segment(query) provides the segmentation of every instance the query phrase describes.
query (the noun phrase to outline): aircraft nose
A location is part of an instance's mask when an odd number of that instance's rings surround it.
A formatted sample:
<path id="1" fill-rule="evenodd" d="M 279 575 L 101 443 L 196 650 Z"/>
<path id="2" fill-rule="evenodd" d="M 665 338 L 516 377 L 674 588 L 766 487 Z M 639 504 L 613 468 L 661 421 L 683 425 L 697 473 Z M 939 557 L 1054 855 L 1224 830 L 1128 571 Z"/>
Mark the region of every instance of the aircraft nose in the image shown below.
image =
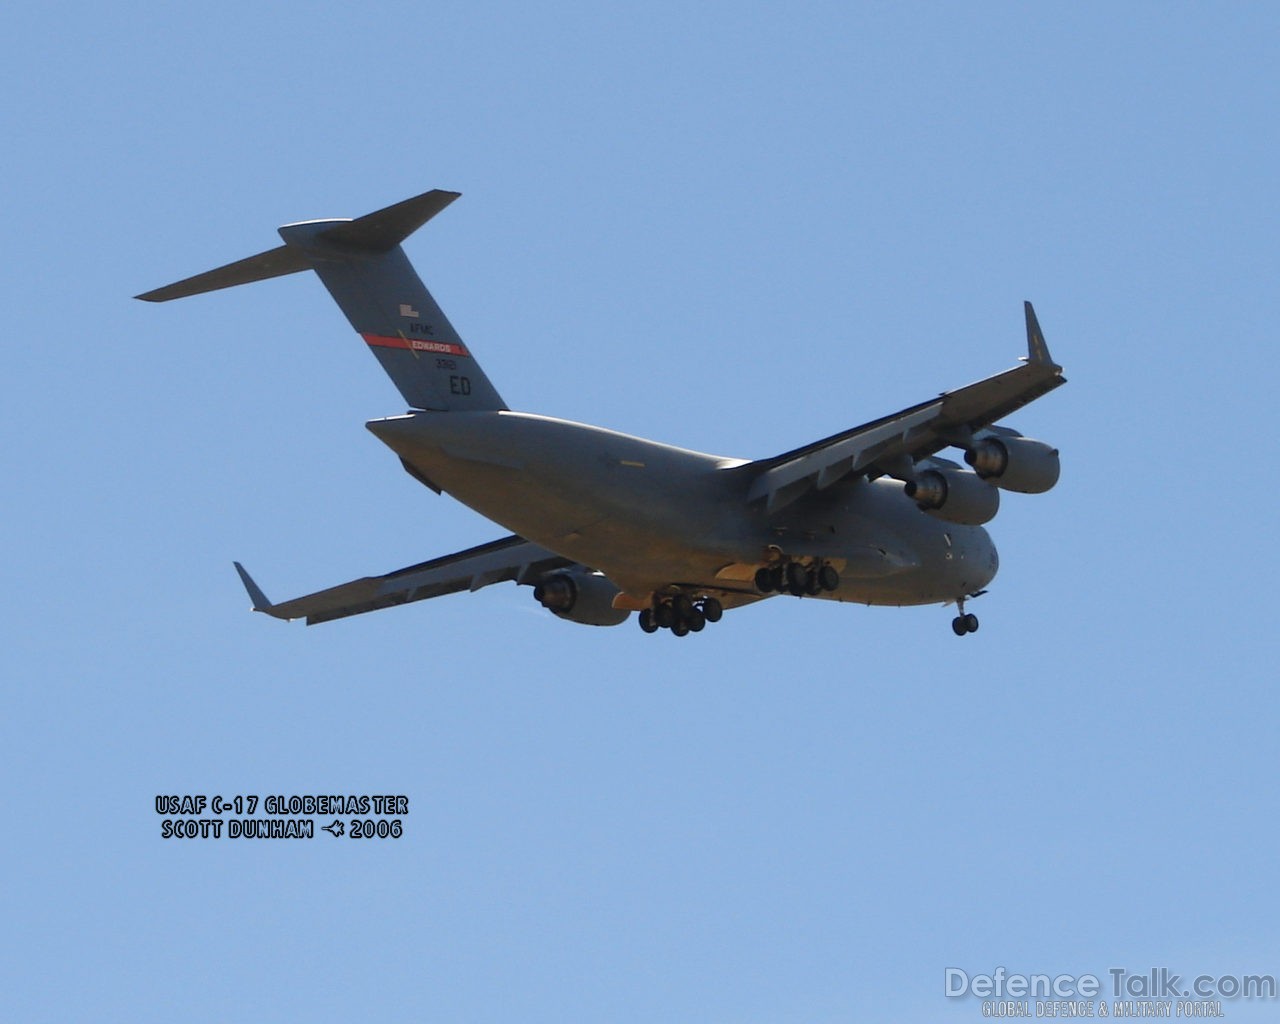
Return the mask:
<path id="1" fill-rule="evenodd" d="M 999 564 L 999 559 L 997 550 L 993 543 L 988 542 L 987 549 L 987 557 L 985 573 L 985 579 L 981 585 L 985 587 L 988 584 L 994 579 L 998 572 Z"/>
<path id="2" fill-rule="evenodd" d="M 984 589 L 994 578 L 998 570 L 999 561 L 996 549 L 988 534 L 980 528 L 976 528 L 975 532 L 957 545 L 959 557 L 949 562 L 956 577 L 964 588 L 971 591 Z"/>

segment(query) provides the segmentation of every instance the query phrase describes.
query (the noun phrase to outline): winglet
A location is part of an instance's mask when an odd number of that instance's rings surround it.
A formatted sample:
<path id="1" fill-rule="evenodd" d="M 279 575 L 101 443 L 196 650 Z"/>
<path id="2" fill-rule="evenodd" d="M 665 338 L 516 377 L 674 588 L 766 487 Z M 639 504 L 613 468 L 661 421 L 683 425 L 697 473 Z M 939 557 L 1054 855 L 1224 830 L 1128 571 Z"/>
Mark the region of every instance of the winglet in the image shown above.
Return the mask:
<path id="1" fill-rule="evenodd" d="M 243 566 L 238 561 L 233 563 L 247 592 L 253 603 L 253 610 L 273 614 L 272 610 L 273 606 Z"/>
<path id="2" fill-rule="evenodd" d="M 1050 354 L 1032 304 L 1027 300 L 1024 304 L 1026 320 L 1028 352 L 1026 360 L 1030 364 L 1050 367 L 1059 371 L 1063 368 L 1054 362 Z"/>

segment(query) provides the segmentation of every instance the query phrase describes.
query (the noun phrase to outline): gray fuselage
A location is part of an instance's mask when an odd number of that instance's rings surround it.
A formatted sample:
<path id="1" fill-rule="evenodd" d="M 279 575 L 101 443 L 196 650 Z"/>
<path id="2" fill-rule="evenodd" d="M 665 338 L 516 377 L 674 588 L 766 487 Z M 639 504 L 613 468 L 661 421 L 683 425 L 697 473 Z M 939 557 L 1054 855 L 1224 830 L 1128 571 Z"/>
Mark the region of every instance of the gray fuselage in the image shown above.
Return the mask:
<path id="1" fill-rule="evenodd" d="M 672 585 L 693 585 L 754 593 L 751 581 L 755 568 L 780 558 L 829 560 L 840 573 L 840 587 L 826 598 L 870 604 L 911 605 L 952 601 L 982 588 L 994 577 L 998 564 L 995 548 L 984 528 L 948 523 L 919 510 L 896 480 L 849 478 L 821 491 L 814 490 L 771 514 L 762 502 L 747 502 L 748 477 L 737 471 L 745 461 L 709 455 L 569 421 L 506 410 L 477 412 L 421 412 L 369 422 L 366 426 L 431 484 L 522 537 L 603 572 L 627 593 L 639 597 Z"/>

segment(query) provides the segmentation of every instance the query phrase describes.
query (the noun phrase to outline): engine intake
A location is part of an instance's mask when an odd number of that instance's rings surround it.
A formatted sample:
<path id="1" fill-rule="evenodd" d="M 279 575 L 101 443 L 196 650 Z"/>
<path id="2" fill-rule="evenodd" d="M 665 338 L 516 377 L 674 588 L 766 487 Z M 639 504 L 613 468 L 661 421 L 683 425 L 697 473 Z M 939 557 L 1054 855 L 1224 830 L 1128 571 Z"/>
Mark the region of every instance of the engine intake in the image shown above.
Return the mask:
<path id="1" fill-rule="evenodd" d="M 915 500 L 919 509 L 947 521 L 964 525 L 981 525 L 992 519 L 999 510 L 999 492 L 975 473 L 961 469 L 935 468 L 921 471 L 914 480 L 907 482 L 904 489 L 907 496 Z"/>
<path id="2" fill-rule="evenodd" d="M 583 570 L 565 570 L 548 575 L 534 589 L 534 597 L 544 607 L 560 618 L 581 624 L 604 626 L 618 625 L 627 619 L 630 613 L 624 609 L 614 609 L 612 602 L 620 590 L 604 575 Z"/>
<path id="3" fill-rule="evenodd" d="M 1010 437 L 987 436 L 979 440 L 965 454 L 965 460 L 981 478 L 1002 489 L 1023 493 L 1042 493 L 1048 491 L 1057 483 L 1060 473 L 1059 451 L 1046 443 L 1018 436 Z"/>

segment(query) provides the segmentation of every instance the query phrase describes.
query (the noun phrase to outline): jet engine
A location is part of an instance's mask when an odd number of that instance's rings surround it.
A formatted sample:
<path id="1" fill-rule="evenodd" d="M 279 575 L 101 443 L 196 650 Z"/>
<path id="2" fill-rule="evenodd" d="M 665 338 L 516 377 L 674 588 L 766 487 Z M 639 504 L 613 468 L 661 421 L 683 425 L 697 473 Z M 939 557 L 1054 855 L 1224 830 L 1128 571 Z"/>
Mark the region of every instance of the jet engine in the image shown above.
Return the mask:
<path id="1" fill-rule="evenodd" d="M 1042 493 L 1051 489 L 1058 480 L 1060 472 L 1059 451 L 1045 443 L 1015 434 L 1003 435 L 978 435 L 973 446 L 965 454 L 965 460 L 981 478 L 1002 489 L 1023 493 Z"/>
<path id="2" fill-rule="evenodd" d="M 584 569 L 569 569 L 556 572 L 544 577 L 534 590 L 534 597 L 543 606 L 561 618 L 576 623 L 600 626 L 618 625 L 628 618 L 629 611 L 614 608 L 611 603 L 620 590 L 602 574 L 589 572 Z"/>
<path id="3" fill-rule="evenodd" d="M 919 509 L 949 522 L 966 525 L 981 525 L 992 519 L 999 509 L 999 492 L 975 473 L 966 470 L 942 467 L 927 469 L 917 474 L 914 480 L 907 482 L 904 489 L 907 496 L 915 500 Z"/>

